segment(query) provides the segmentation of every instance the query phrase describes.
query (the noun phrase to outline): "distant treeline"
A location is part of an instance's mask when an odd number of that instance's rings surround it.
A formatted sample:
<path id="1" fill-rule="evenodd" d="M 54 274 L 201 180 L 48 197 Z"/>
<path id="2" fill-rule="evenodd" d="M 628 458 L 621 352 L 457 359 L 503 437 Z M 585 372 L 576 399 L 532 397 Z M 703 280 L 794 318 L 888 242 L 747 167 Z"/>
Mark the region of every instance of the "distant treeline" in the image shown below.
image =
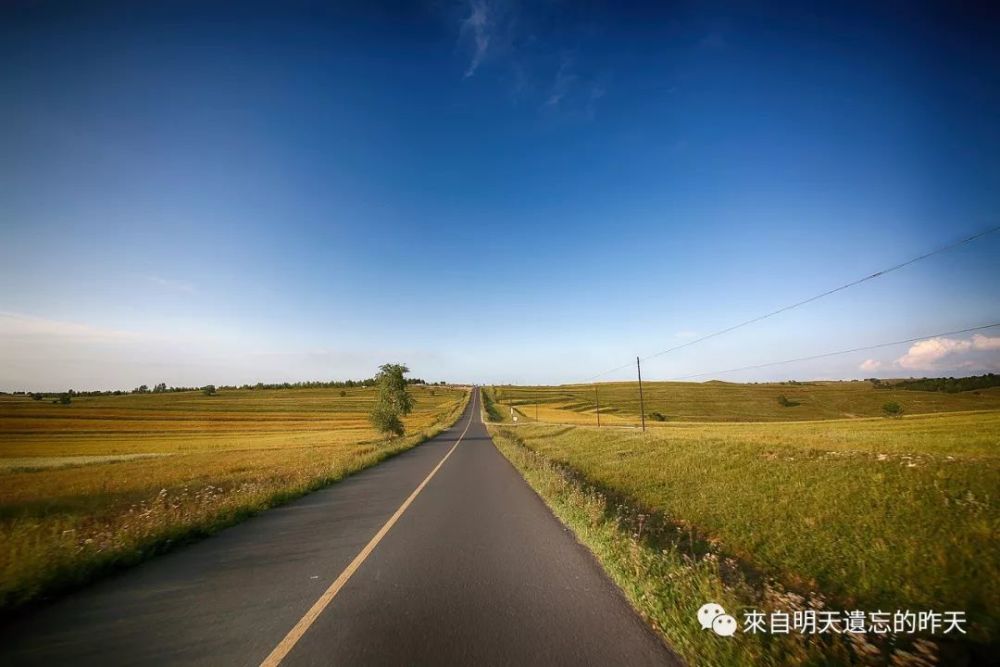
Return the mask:
<path id="1" fill-rule="evenodd" d="M 946 378 L 926 378 L 888 381 L 876 379 L 869 380 L 875 387 L 921 391 L 936 391 L 950 393 L 954 393 L 991 388 L 1000 386 L 1000 375 L 991 373 L 983 375 L 959 378 L 950 377 Z"/>
<path id="2" fill-rule="evenodd" d="M 214 393 L 218 390 L 262 390 L 336 388 L 340 389 L 376 386 L 375 377 L 359 380 L 333 381 L 317 381 L 270 383 L 259 382 L 254 384 L 189 387 L 178 386 L 168 387 L 166 383 L 158 383 L 151 388 L 145 384 L 130 390 L 79 391 L 71 389 L 65 392 L 36 392 L 16 391 L 10 393 L 14 395 L 25 395 L 37 400 L 52 397 L 73 397 L 168 393 L 201 391 L 208 394 Z M 429 383 L 420 378 L 407 378 L 406 383 L 412 385 L 446 385 L 445 381 Z"/>

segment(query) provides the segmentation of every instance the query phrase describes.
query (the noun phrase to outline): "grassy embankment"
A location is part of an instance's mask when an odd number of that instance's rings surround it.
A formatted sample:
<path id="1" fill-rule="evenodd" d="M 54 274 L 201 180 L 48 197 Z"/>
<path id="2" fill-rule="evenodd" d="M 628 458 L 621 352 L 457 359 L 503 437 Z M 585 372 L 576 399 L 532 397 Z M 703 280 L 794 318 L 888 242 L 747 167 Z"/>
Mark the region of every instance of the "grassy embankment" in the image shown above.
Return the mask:
<path id="1" fill-rule="evenodd" d="M 469 394 L 459 389 L 414 387 L 415 411 L 405 419 L 408 436 L 385 443 L 370 427 L 366 417 L 375 391 L 367 389 L 308 389 L 227 391 L 208 397 L 198 392 L 76 398 L 67 406 L 22 397 L 0 396 L 0 611 L 7 611 L 37 597 L 85 582 L 109 570 L 140 561 L 179 542 L 212 533 L 250 515 L 331 483 L 413 446 L 443 430 L 458 418 Z"/>
<path id="2" fill-rule="evenodd" d="M 890 392 L 855 383 L 792 386 L 714 385 L 707 388 L 653 382 L 651 411 L 686 405 L 687 423 L 661 423 L 647 431 L 537 424 L 493 426 L 495 441 L 566 523 L 590 546 L 636 605 L 679 652 L 696 664 L 778 664 L 868 662 L 882 665 L 895 650 L 897 660 L 938 651 L 946 664 L 970 653 L 985 655 L 998 636 L 996 611 L 1000 606 L 1000 557 L 995 494 L 1000 486 L 1000 411 L 987 409 L 1000 401 L 1000 393 L 989 389 L 977 395 Z M 838 639 L 739 635 L 736 642 L 722 642 L 693 623 L 698 606 L 712 599 L 728 609 L 795 610 L 820 601 L 829 608 L 875 610 L 965 610 L 973 624 L 968 636 L 949 635 L 936 646 L 873 638 Z M 873 411 L 887 400 L 898 400 L 908 412 L 939 412 L 897 419 L 876 418 L 731 424 L 753 417 L 768 419 L 803 407 L 813 420 L 819 415 Z M 636 420 L 630 401 L 614 402 L 615 391 L 601 387 L 601 403 L 625 421 Z M 527 417 L 534 415 L 533 388 L 502 388 Z M 539 415 L 566 424 L 566 413 L 582 415 L 562 397 Z M 537 398 L 551 400 L 556 389 L 538 388 Z M 781 394 L 801 404 L 783 408 L 776 399 Z M 717 403 L 698 405 L 697 397 L 716 396 Z M 947 414 L 948 409 L 984 411 Z"/>

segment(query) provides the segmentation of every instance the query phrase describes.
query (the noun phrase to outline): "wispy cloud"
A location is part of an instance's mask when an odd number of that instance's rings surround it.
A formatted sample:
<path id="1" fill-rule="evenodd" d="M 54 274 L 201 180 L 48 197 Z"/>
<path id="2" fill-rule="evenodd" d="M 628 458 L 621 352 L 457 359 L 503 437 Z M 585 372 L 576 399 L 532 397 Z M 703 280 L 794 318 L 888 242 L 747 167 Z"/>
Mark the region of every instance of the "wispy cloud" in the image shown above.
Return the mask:
<path id="1" fill-rule="evenodd" d="M 469 4 L 470 14 L 462 21 L 461 30 L 461 37 L 465 40 L 472 40 L 472 55 L 463 77 L 468 78 L 474 75 L 486 56 L 490 46 L 491 38 L 490 30 L 492 13 L 490 4 L 484 0 L 472 0 Z"/>
<path id="2" fill-rule="evenodd" d="M 35 339 L 43 337 L 93 342 L 117 342 L 142 339 L 142 335 L 137 333 L 94 326 L 88 324 L 43 318 L 19 313 L 0 311 L 0 340 L 23 339 Z"/>
<path id="3" fill-rule="evenodd" d="M 220 378 L 230 359 L 248 347 L 247 341 L 236 334 L 218 338 L 203 332 L 187 333 L 167 328 L 156 331 L 124 330 L 109 326 L 42 317 L 0 310 L 0 388 L 49 391 L 59 389 L 126 388 L 163 381 L 177 385 L 203 384 Z M 249 359 L 245 366 L 252 368 Z"/>
<path id="4" fill-rule="evenodd" d="M 564 55 L 557 70 L 546 101 L 545 106 L 553 107 L 558 106 L 563 99 L 567 96 L 579 77 L 572 70 L 573 61 L 571 56 Z"/>
<path id="5" fill-rule="evenodd" d="M 123 389 L 162 382 L 176 386 L 198 386 L 211 382 L 215 384 L 269 382 L 370 376 L 385 359 L 405 359 L 419 376 L 447 371 L 445 378 L 458 377 L 458 371 L 447 365 L 455 357 L 450 354 L 441 355 L 418 348 L 386 348 L 375 345 L 346 344 L 328 348 L 315 348 L 289 341 L 295 335 L 277 335 L 271 339 L 254 337 L 252 332 L 228 331 L 221 335 L 219 323 L 203 322 L 209 333 L 191 335 L 172 329 L 153 332 L 125 331 L 109 327 L 0 311 L 0 390 L 52 391 L 68 389 Z"/>
<path id="6" fill-rule="evenodd" d="M 167 290 L 171 291 L 187 293 L 195 293 L 197 290 L 193 284 L 187 282 L 163 278 L 159 276 L 151 275 L 143 276 L 145 280 Z"/>
<path id="7" fill-rule="evenodd" d="M 712 30 L 700 40 L 699 45 L 701 48 L 711 50 L 720 50 L 724 49 L 729 45 L 725 34 L 720 30 Z"/>
<path id="8" fill-rule="evenodd" d="M 593 118 L 598 101 L 607 93 L 606 77 L 595 75 L 582 56 L 583 43 L 593 37 L 594 31 L 589 24 L 553 20 L 561 8 L 537 3 L 521 5 L 514 0 L 465 0 L 459 26 L 458 45 L 468 60 L 462 77 L 470 79 L 488 65 L 500 74 L 499 78 L 508 82 L 511 89 L 511 99 L 518 104 L 534 105 L 550 114 L 558 113 Z"/>
<path id="9" fill-rule="evenodd" d="M 560 58 L 560 63 L 547 90 L 543 108 L 551 110 L 558 110 L 571 115 L 582 116 L 587 119 L 592 119 L 596 111 L 596 104 L 606 93 L 606 88 L 603 82 L 594 77 L 581 75 L 577 57 L 571 53 L 564 53 Z"/>

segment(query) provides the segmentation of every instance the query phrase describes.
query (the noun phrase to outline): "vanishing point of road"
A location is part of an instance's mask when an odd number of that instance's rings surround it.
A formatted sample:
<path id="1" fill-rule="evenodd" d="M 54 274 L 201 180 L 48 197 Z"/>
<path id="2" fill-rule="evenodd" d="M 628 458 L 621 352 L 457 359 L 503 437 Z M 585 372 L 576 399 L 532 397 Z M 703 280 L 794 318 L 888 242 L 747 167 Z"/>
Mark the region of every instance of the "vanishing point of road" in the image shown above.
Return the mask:
<path id="1" fill-rule="evenodd" d="M 27 612 L 0 628 L 0 664 L 153 665 L 671 665 L 680 664 L 632 609 L 589 552 L 576 541 L 493 445 L 480 418 L 478 389 L 454 427 L 422 445 L 328 487 Z"/>

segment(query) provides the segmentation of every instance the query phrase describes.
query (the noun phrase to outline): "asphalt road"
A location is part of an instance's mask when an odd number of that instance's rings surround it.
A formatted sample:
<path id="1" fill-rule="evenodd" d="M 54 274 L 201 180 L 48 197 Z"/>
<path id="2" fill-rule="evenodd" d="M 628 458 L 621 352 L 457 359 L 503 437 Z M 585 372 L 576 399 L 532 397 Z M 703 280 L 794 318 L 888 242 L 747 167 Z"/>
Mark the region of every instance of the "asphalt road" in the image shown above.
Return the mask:
<path id="1" fill-rule="evenodd" d="M 494 447 L 480 421 L 478 394 L 453 428 L 421 446 L 327 488 L 105 580 L 22 616 L 0 629 L 0 664 L 146 664 L 261 665 L 267 658 L 284 665 L 649 665 L 678 664 L 669 651 L 636 615 L 587 550 L 579 545 Z"/>

